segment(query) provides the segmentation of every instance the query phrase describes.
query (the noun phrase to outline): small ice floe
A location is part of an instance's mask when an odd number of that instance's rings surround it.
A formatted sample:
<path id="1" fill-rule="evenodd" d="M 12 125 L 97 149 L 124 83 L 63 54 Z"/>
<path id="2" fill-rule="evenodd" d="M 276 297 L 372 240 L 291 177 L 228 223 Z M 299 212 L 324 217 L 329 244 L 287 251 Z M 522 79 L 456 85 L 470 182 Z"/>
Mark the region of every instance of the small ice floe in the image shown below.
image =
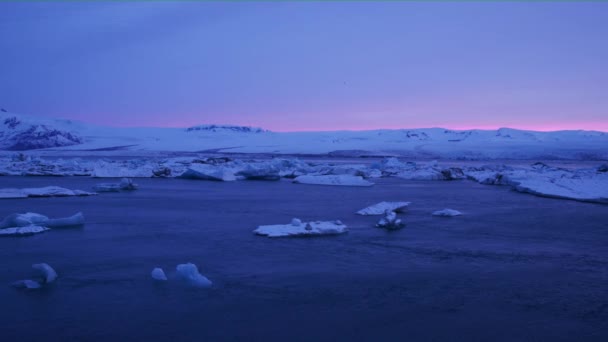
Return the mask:
<path id="1" fill-rule="evenodd" d="M 342 175 L 303 175 L 295 178 L 293 183 L 304 184 L 322 185 L 343 186 L 371 186 L 375 184 L 366 180 L 362 176 Z"/>
<path id="2" fill-rule="evenodd" d="M 32 267 L 33 269 L 37 270 L 41 273 L 44 278 L 44 283 L 50 283 L 56 280 L 58 276 L 56 272 L 51 266 L 46 263 L 41 263 L 37 264 L 33 264 Z"/>
<path id="3" fill-rule="evenodd" d="M 287 237 L 291 236 L 295 237 L 306 236 L 335 235 L 345 233 L 348 231 L 347 226 L 338 220 L 334 221 L 316 221 L 305 223 L 295 217 L 290 224 L 278 225 L 263 225 L 254 230 L 254 234 L 271 237 Z"/>
<path id="4" fill-rule="evenodd" d="M 56 228 L 76 226 L 80 226 L 84 224 L 84 215 L 80 212 L 65 218 L 51 219 L 46 216 L 40 214 L 28 212 L 23 214 L 17 213 L 9 215 L 0 222 L 0 228 L 15 227 L 41 226 L 49 228 Z"/>
<path id="5" fill-rule="evenodd" d="M 204 164 L 192 164 L 186 171 L 179 176 L 179 178 L 192 179 L 206 180 L 219 181 L 235 181 L 236 177 L 234 173 L 231 169 L 220 166 L 215 166 Z"/>
<path id="6" fill-rule="evenodd" d="M 448 217 L 459 216 L 463 214 L 459 211 L 451 209 L 444 209 L 442 210 L 436 211 L 432 213 L 433 216 Z"/>
<path id="7" fill-rule="evenodd" d="M 128 178 L 122 178 L 120 183 L 101 183 L 94 186 L 94 190 L 98 192 L 111 192 L 130 191 L 138 189 L 138 184 L 133 183 L 132 179 Z"/>
<path id="8" fill-rule="evenodd" d="M 207 278 L 201 274 L 200 274 L 196 265 L 192 263 L 186 263 L 177 265 L 176 270 L 178 279 L 182 281 L 191 286 L 205 288 L 212 286 L 212 282 Z"/>
<path id="9" fill-rule="evenodd" d="M 151 277 L 155 280 L 160 281 L 166 281 L 167 279 L 167 277 L 165 273 L 162 268 L 157 267 L 153 269 L 151 273 Z"/>
<path id="10" fill-rule="evenodd" d="M 365 208 L 358 211 L 357 214 L 362 215 L 380 215 L 385 214 L 386 210 L 391 211 L 398 213 L 406 212 L 411 202 L 388 202 L 384 201 Z"/>
<path id="11" fill-rule="evenodd" d="M 12 227 L 8 228 L 0 229 L 0 236 L 28 236 L 47 231 L 50 229 L 45 227 L 39 226 L 28 226 L 24 227 Z"/>
<path id="12" fill-rule="evenodd" d="M 82 213 L 78 213 L 66 218 L 51 219 L 46 216 L 40 214 L 28 212 L 23 214 L 17 213 L 9 215 L 0 222 L 0 236 L 26 236 L 44 232 L 52 228 L 60 228 L 75 227 L 84 225 L 84 217 Z"/>
<path id="13" fill-rule="evenodd" d="M 375 225 L 380 228 L 385 228 L 390 230 L 394 230 L 402 228 L 406 225 L 402 221 L 402 220 L 397 218 L 397 214 L 395 212 L 387 210 L 384 217 Z"/>
<path id="14" fill-rule="evenodd" d="M 21 198 L 34 197 L 57 197 L 80 196 L 86 196 L 95 195 L 97 194 L 80 190 L 72 190 L 56 186 L 46 186 L 48 187 L 34 188 L 25 188 L 21 189 L 11 188 L 0 189 L 0 198 L 9 199 Z"/>
<path id="15" fill-rule="evenodd" d="M 39 280 L 26 279 L 13 282 L 12 285 L 17 288 L 32 289 L 39 289 L 44 285 L 49 284 L 55 281 L 58 276 L 55 270 L 51 266 L 46 263 L 40 263 L 38 264 L 33 264 L 32 268 L 39 272 L 40 276 Z"/>

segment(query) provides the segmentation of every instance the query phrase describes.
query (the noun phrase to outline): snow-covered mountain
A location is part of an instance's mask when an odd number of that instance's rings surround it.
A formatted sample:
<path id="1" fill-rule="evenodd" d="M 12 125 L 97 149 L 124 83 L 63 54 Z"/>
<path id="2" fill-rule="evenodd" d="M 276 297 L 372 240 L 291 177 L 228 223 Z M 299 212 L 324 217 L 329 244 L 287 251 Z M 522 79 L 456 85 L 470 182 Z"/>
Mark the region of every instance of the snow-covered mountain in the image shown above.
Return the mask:
<path id="1" fill-rule="evenodd" d="M 68 146 L 82 144 L 84 141 L 77 133 L 69 128 L 70 121 L 56 120 L 45 120 L 33 119 L 29 117 L 2 112 L 0 116 L 0 149 L 9 150 L 27 150 L 44 148 Z"/>
<path id="2" fill-rule="evenodd" d="M 132 154 L 137 151 L 216 152 L 290 154 L 367 155 L 391 155 L 415 158 L 485 159 L 561 159 L 608 160 L 608 133 L 595 131 L 569 131 L 539 132 L 503 128 L 496 130 L 453 130 L 438 128 L 356 131 L 310 132 L 272 132 L 259 128 L 225 125 L 203 125 L 186 128 L 113 128 L 96 126 L 67 120 L 45 119 L 29 116 L 0 112 L 0 149 L 7 150 L 49 149 L 65 151 L 128 151 Z"/>

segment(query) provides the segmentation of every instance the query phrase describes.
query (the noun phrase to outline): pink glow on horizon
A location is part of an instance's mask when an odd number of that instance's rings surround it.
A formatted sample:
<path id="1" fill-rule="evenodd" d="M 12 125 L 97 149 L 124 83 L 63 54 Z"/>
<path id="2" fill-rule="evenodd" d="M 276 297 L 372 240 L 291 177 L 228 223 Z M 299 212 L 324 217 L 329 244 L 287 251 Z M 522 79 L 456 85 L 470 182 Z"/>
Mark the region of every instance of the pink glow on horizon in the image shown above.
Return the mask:
<path id="1" fill-rule="evenodd" d="M 313 124 L 307 125 L 293 122 L 293 126 L 282 124 L 265 124 L 262 122 L 256 123 L 255 121 L 238 123 L 216 119 L 212 121 L 204 122 L 199 119 L 179 120 L 166 120 L 166 118 L 161 120 L 146 120 L 145 124 L 129 122 L 131 120 L 120 121 L 114 120 L 107 122 L 104 120 L 92 120 L 87 122 L 97 125 L 120 128 L 137 127 L 170 128 L 185 128 L 199 125 L 212 124 L 259 127 L 265 129 L 276 132 L 303 132 L 326 131 L 353 131 L 415 129 L 420 128 L 441 128 L 455 130 L 496 130 L 500 128 L 509 128 L 521 130 L 539 131 L 543 132 L 567 130 L 580 130 L 608 132 L 608 120 L 605 122 L 591 122 L 535 123 L 521 124 L 509 123 L 495 124 L 485 123 L 481 124 L 459 123 L 448 123 L 424 122 L 422 121 L 408 125 L 356 124 L 342 125 L 344 124 L 323 125 L 323 128 Z M 104 118 L 104 115 L 94 116 L 97 118 Z"/>

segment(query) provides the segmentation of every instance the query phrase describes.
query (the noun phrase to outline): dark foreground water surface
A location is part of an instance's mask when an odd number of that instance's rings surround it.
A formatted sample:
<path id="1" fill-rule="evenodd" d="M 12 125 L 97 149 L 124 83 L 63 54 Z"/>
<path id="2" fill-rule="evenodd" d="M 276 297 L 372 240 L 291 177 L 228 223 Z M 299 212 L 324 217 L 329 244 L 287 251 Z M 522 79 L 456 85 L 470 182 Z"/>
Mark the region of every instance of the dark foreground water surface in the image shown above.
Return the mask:
<path id="1" fill-rule="evenodd" d="M 0 341 L 457 341 L 608 341 L 608 206 L 536 197 L 510 191 L 507 187 L 486 186 L 467 181 L 448 182 L 381 179 L 371 188 L 332 187 L 251 181 L 224 183 L 170 179 L 138 179 L 141 189 L 132 193 L 106 193 L 95 197 L 0 200 L 0 215 L 30 211 L 61 218 L 82 210 L 87 221 L 83 229 L 53 230 L 33 237 L 0 239 Z M 351 228 L 348 234 L 331 237 L 271 239 L 251 234 L 258 225 L 288 223 L 294 216 L 304 220 L 341 220 Z M 383 200 L 413 201 L 410 213 L 403 215 L 408 227 L 390 233 L 374 227 L 378 217 L 355 216 L 354 211 Z M 160 266 L 170 273 L 178 263 L 193 262 L 215 285 L 210 289 L 192 289 L 173 282 L 158 285 L 149 276 L 153 267 Z M 87 178 L 44 178 L 0 177 L 0 188 L 55 185 L 86 190 L 102 180 Z M 10 282 L 32 276 L 31 263 L 47 262 L 57 270 L 60 278 L 48 288 L 36 292 L 10 288 Z M 431 217 L 431 211 L 450 207 L 464 212 L 464 216 L 452 218 Z"/>

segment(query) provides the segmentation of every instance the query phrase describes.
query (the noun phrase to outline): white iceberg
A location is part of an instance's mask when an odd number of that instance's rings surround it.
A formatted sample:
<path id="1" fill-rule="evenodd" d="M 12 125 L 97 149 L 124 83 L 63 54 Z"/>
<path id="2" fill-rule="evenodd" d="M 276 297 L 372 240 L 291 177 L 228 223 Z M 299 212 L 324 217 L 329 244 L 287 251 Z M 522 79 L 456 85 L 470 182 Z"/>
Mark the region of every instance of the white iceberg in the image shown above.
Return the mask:
<path id="1" fill-rule="evenodd" d="M 44 282 L 48 284 L 56 280 L 57 276 L 56 272 L 51 266 L 46 263 L 41 263 L 37 264 L 33 264 L 32 267 L 33 268 L 38 271 L 42 274 L 44 278 Z"/>
<path id="2" fill-rule="evenodd" d="M 132 179 L 128 178 L 122 178 L 120 183 L 101 183 L 94 186 L 94 190 L 97 192 L 111 192 L 130 191 L 138 189 L 138 184 L 133 183 Z"/>
<path id="3" fill-rule="evenodd" d="M 394 230 L 402 228 L 405 226 L 405 222 L 404 224 L 401 219 L 398 219 L 396 213 L 392 211 L 387 210 L 384 217 L 380 219 L 380 221 L 375 225 L 380 228 L 385 228 L 390 230 Z"/>
<path id="4" fill-rule="evenodd" d="M 400 213 L 406 212 L 411 202 L 388 202 L 384 201 L 373 205 L 357 211 L 357 214 L 362 215 L 380 215 L 385 214 L 386 211 L 390 211 Z"/>
<path id="5" fill-rule="evenodd" d="M 12 227 L 0 229 L 0 236 L 26 236 L 44 232 L 50 229 L 45 227 L 39 226 L 35 226 L 31 226 L 19 227 Z"/>
<path id="6" fill-rule="evenodd" d="M 291 236 L 295 237 L 308 236 L 335 235 L 345 233 L 348 231 L 347 226 L 338 220 L 334 221 L 316 221 L 305 223 L 298 219 L 293 219 L 290 224 L 276 225 L 266 225 L 260 226 L 252 232 L 256 233 L 254 234 L 271 237 L 286 237 Z"/>
<path id="7" fill-rule="evenodd" d="M 207 278 L 201 274 L 200 274 L 196 265 L 192 263 L 186 263 L 177 265 L 176 270 L 178 279 L 182 280 L 187 284 L 196 287 L 201 287 L 206 288 L 212 286 L 212 282 Z"/>
<path id="8" fill-rule="evenodd" d="M 360 176 L 344 175 L 302 175 L 304 176 L 299 176 L 294 179 L 294 183 L 303 184 L 323 185 L 340 186 L 371 186 L 375 184 L 364 179 Z"/>
<path id="9" fill-rule="evenodd" d="M 151 277 L 155 280 L 162 281 L 166 281 L 167 279 L 167 277 L 165 273 L 162 268 L 157 267 L 153 269 L 151 273 Z"/>
<path id="10" fill-rule="evenodd" d="M 206 164 L 192 164 L 186 171 L 179 176 L 179 178 L 192 179 L 208 180 L 217 181 L 235 181 L 236 177 L 232 169 L 226 168 L 222 166 L 214 166 Z"/>
<path id="11" fill-rule="evenodd" d="M 433 212 L 432 214 L 433 216 L 448 217 L 459 216 L 463 214 L 459 211 L 451 209 L 446 209 L 448 208 L 441 210 Z"/>
<path id="12" fill-rule="evenodd" d="M 74 226 L 79 226 L 84 224 L 84 217 L 81 212 L 65 218 L 51 219 L 44 215 L 28 212 L 23 214 L 19 213 L 12 214 L 0 221 L 0 228 L 15 227 L 41 226 L 49 228 L 69 227 Z"/>
<path id="13" fill-rule="evenodd" d="M 0 198 L 9 199 L 17 198 L 38 197 L 56 197 L 79 196 L 86 196 L 95 195 L 97 194 L 80 190 L 72 190 L 56 186 L 46 186 L 48 187 L 34 188 L 26 188 L 20 189 L 10 188 L 0 189 Z"/>

